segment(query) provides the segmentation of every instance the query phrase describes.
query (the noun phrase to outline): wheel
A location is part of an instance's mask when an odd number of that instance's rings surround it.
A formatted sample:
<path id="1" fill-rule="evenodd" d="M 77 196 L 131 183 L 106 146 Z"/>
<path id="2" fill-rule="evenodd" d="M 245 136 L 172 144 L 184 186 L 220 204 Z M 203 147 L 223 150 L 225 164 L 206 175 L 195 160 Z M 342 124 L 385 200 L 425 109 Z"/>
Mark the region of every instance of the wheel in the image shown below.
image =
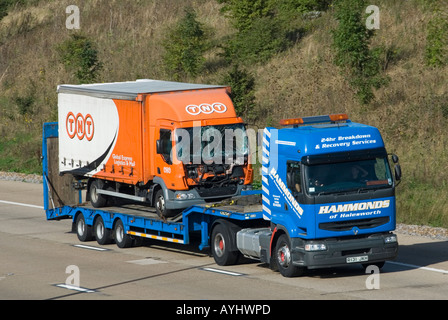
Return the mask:
<path id="1" fill-rule="evenodd" d="M 166 208 L 166 202 L 164 194 L 162 189 L 160 189 L 156 192 L 155 201 L 155 206 L 158 216 L 163 218 L 167 216 L 168 215 L 168 211 Z"/>
<path id="2" fill-rule="evenodd" d="M 118 220 L 115 225 L 114 231 L 114 235 L 115 241 L 118 247 L 121 248 L 128 248 L 132 246 L 133 241 L 131 237 L 127 234 L 126 233 L 123 224 L 121 220 Z"/>
<path id="3" fill-rule="evenodd" d="M 102 217 L 98 217 L 95 222 L 93 229 L 93 232 L 98 243 L 98 244 L 103 245 L 108 244 L 112 241 L 111 234 L 111 230 L 106 228 L 103 220 Z"/>
<path id="4" fill-rule="evenodd" d="M 302 267 L 295 266 L 292 264 L 291 247 L 289 239 L 286 234 L 282 234 L 279 238 L 276 245 L 274 254 L 277 267 L 281 274 L 285 277 L 293 277 L 302 275 L 305 269 Z"/>
<path id="5" fill-rule="evenodd" d="M 91 227 L 86 224 L 85 219 L 82 213 L 80 213 L 77 217 L 75 222 L 75 226 L 77 234 L 78 239 L 82 242 L 90 241 L 94 239 L 93 238 Z"/>
<path id="6" fill-rule="evenodd" d="M 100 179 L 96 179 L 91 183 L 89 191 L 90 201 L 93 207 L 98 208 L 104 207 L 105 206 L 107 202 L 107 198 L 103 195 L 98 193 L 97 190 L 101 190 L 104 186 L 104 182 Z"/>
<path id="7" fill-rule="evenodd" d="M 216 263 L 221 266 L 232 265 L 236 263 L 240 255 L 239 251 L 230 251 L 231 236 L 232 232 L 226 226 L 222 224 L 218 224 L 213 230 L 212 234 L 211 243 L 211 248 L 213 257 Z"/>

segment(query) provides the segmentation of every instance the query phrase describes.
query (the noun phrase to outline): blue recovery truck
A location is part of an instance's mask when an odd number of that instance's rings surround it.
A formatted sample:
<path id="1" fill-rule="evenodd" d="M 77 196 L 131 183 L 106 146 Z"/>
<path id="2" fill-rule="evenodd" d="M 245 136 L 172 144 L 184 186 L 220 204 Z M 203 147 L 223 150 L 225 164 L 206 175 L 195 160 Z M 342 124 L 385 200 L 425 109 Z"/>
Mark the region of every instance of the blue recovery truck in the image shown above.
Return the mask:
<path id="1" fill-rule="evenodd" d="M 397 237 L 393 232 L 396 224 L 395 211 L 395 188 L 401 178 L 401 170 L 397 156 L 388 154 L 378 128 L 351 122 L 345 114 L 282 120 L 283 129 L 265 128 L 261 142 L 262 152 L 262 191 L 246 191 L 243 195 L 220 202 L 191 206 L 172 218 L 159 217 L 151 207 L 130 203 L 118 204 L 98 209 L 81 199 L 86 183 L 67 176 L 59 176 L 57 168 L 57 149 L 58 123 L 44 124 L 43 142 L 44 206 L 48 220 L 73 219 L 73 229 L 81 241 L 96 240 L 100 245 L 115 241 L 120 248 L 129 247 L 147 238 L 189 245 L 197 239 L 200 249 L 209 248 L 218 266 L 236 264 L 241 256 L 259 260 L 286 277 L 301 275 L 306 269 L 324 268 L 360 264 L 365 267 L 372 264 L 382 267 L 385 261 L 394 259 L 399 251 Z M 393 172 L 388 158 L 392 160 Z"/>

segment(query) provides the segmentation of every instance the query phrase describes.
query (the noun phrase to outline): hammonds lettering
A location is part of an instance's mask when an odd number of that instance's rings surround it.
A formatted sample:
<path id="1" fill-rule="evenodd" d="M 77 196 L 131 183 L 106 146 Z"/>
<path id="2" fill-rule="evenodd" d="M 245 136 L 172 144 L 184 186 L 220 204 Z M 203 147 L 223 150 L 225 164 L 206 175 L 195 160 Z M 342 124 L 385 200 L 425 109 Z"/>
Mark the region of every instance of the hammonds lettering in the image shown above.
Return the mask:
<path id="1" fill-rule="evenodd" d="M 278 189 L 284 196 L 287 200 L 293 209 L 297 214 L 300 219 L 304 211 L 291 193 L 286 185 L 280 177 L 275 168 L 272 168 L 270 172 L 270 177 L 272 178 Z"/>
<path id="2" fill-rule="evenodd" d="M 379 201 L 363 202 L 357 203 L 343 204 L 327 206 L 321 206 L 320 209 L 319 214 L 327 214 L 347 212 L 351 212 L 364 210 L 377 209 L 382 209 L 390 207 L 390 200 L 382 200 L 384 201 Z"/>

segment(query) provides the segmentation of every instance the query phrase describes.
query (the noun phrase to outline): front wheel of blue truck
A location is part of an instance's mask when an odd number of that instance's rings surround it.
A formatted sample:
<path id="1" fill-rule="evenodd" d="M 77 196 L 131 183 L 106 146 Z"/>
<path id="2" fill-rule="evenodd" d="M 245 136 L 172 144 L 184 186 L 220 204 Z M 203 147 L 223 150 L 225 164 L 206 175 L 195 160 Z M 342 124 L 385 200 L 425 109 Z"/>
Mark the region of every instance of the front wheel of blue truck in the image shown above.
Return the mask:
<path id="1" fill-rule="evenodd" d="M 274 258 L 277 265 L 278 271 L 285 277 L 294 277 L 302 275 L 306 269 L 304 267 L 300 267 L 293 265 L 290 240 L 286 234 L 282 234 L 278 239 L 275 249 L 274 254 Z"/>

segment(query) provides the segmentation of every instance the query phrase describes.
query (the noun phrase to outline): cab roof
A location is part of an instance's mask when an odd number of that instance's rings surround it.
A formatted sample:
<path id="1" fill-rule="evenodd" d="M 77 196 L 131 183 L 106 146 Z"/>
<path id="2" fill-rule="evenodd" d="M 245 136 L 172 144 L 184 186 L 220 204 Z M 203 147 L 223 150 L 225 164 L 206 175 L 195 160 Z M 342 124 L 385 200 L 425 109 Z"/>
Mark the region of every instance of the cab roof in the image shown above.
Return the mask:
<path id="1" fill-rule="evenodd" d="M 351 122 L 349 119 L 346 123 L 328 124 L 321 124 L 288 128 L 284 128 L 277 131 L 274 144 L 278 146 L 280 153 L 290 154 L 296 157 L 301 157 L 309 155 L 315 155 L 338 152 L 372 149 L 377 148 L 384 148 L 384 142 L 378 129 L 374 127 L 363 124 Z"/>

